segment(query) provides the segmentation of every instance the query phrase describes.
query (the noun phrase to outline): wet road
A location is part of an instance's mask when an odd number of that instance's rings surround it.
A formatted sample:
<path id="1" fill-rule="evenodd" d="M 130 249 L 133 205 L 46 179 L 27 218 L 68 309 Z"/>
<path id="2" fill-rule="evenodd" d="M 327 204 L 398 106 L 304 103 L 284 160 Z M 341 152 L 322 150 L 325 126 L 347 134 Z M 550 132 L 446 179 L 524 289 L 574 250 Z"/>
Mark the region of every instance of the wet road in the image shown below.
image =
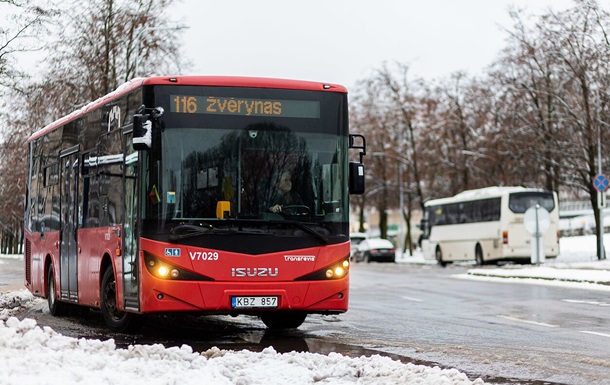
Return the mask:
<path id="1" fill-rule="evenodd" d="M 281 352 L 294 350 L 327 353 L 336 351 L 351 356 L 386 354 L 403 361 L 456 368 L 467 373 L 471 378 L 482 377 L 486 382 L 504 384 L 607 384 L 610 377 L 610 317 L 606 308 L 610 305 L 607 292 L 600 292 L 540 286 L 469 281 L 453 277 L 472 266 L 450 266 L 444 269 L 434 265 L 356 264 L 351 269 L 350 311 L 338 316 L 310 316 L 299 330 L 281 333 L 270 333 L 257 318 L 244 316 L 235 318 L 220 316 L 196 317 L 152 317 L 142 332 L 136 335 L 110 334 L 102 323 L 99 313 L 92 311 L 85 315 L 56 318 L 50 316 L 43 301 L 19 317 L 29 317 L 67 336 L 105 339 L 113 337 L 118 345 L 161 343 L 168 346 L 187 344 L 200 352 L 214 346 L 226 349 L 259 351 L 270 345 Z M 3 264 L 0 275 L 0 292 L 21 284 L 21 276 L 10 285 L 5 271 L 20 271 L 20 260 L 10 268 Z"/>

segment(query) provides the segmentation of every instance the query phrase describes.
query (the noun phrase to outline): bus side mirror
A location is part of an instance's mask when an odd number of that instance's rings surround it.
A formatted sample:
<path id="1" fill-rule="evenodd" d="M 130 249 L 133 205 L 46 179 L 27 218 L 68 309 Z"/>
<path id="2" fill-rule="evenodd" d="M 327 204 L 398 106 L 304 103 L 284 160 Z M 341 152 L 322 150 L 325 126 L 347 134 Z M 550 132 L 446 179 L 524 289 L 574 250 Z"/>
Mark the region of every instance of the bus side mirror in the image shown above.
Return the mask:
<path id="1" fill-rule="evenodd" d="M 421 219 L 419 226 L 419 229 L 423 231 L 425 231 L 426 228 L 428 224 L 428 220 L 426 219 Z"/>
<path id="2" fill-rule="evenodd" d="M 143 114 L 135 114 L 133 118 L 133 141 L 132 139 L 133 148 L 138 151 L 147 150 L 151 148 L 152 128 L 152 123 L 148 116 Z"/>
<path id="3" fill-rule="evenodd" d="M 365 190 L 365 183 L 364 166 L 362 163 L 354 162 L 349 162 L 349 193 L 355 195 L 362 195 Z"/>
<path id="4" fill-rule="evenodd" d="M 363 156 L 366 155 L 366 141 L 364 136 L 359 134 L 349 134 L 349 149 L 358 149 L 360 161 L 358 162 L 349 162 L 349 193 L 355 195 L 362 195 L 365 190 L 365 180 L 363 160 Z"/>

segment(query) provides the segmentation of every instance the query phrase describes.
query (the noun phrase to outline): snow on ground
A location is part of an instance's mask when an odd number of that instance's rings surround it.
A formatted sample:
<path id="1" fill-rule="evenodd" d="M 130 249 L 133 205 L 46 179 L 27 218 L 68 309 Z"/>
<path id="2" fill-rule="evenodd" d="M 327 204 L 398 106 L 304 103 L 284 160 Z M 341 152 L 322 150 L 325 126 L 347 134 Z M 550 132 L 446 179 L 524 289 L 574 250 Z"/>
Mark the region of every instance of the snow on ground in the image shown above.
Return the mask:
<path id="1" fill-rule="evenodd" d="M 500 281 L 513 283 L 558 286 L 601 291 L 610 291 L 610 260 L 598 260 L 596 256 L 596 236 L 584 236 L 560 238 L 560 253 L 558 257 L 553 259 L 547 259 L 539 265 L 524 266 L 516 265 L 495 266 L 468 270 L 467 274 L 458 275 L 457 278 L 494 281 Z M 610 245 L 610 234 L 605 234 L 604 239 L 604 245 Z M 605 246 L 606 250 L 610 250 L 610 247 Z"/>
<path id="2" fill-rule="evenodd" d="M 470 269 L 464 274 L 455 274 L 456 278 L 473 280 L 556 286 L 602 291 L 610 291 L 610 259 L 598 260 L 596 255 L 597 241 L 594 235 L 567 237 L 560 239 L 560 253 L 556 258 L 546 259 L 538 265 L 529 265 L 509 264 L 497 266 L 492 265 Z M 436 261 L 425 260 L 420 252 L 415 252 L 413 256 L 403 255 L 398 255 L 397 263 L 417 263 L 436 264 Z M 604 239 L 605 250 L 610 250 L 610 234 L 605 234 Z M 469 266 L 475 263 L 464 263 Z"/>
<path id="3" fill-rule="evenodd" d="M 259 352 L 223 350 L 213 348 L 201 353 L 194 352 L 190 346 L 166 348 L 162 345 L 133 345 L 125 349 L 116 348 L 114 340 L 103 341 L 63 336 L 46 327 L 39 327 L 33 319 L 19 320 L 12 316 L 17 309 L 30 306 L 37 300 L 26 289 L 0 294 L 0 384 L 40 385 L 61 383 L 65 385 L 86 383 L 92 385 L 98 384 L 129 385 L 203 384 L 212 383 L 216 385 L 295 384 L 403 384 L 448 385 L 485 384 L 481 379 L 469 380 L 466 375 L 456 370 L 402 363 L 383 356 L 350 358 L 337 353 L 325 355 L 314 353 L 278 353 L 271 347 Z M 561 239 L 561 254 L 554 260 L 548 259 L 540 266 L 508 266 L 471 269 L 459 278 L 497 280 L 521 283 L 532 282 L 610 291 L 610 261 L 598 261 L 595 257 L 595 237 L 586 236 Z M 420 255 L 399 257 L 399 263 L 424 263 Z M 609 245 L 610 237 L 606 238 Z"/>
<path id="4" fill-rule="evenodd" d="M 33 319 L 20 320 L 10 315 L 18 308 L 37 300 L 26 289 L 0 294 L 0 384 L 42 385 L 51 384 L 128 385 L 205 384 L 226 385 L 345 384 L 405 384 L 450 385 L 485 384 L 480 378 L 472 381 L 464 374 L 454 369 L 443 369 L 403 363 L 381 356 L 350 358 L 337 353 L 325 355 L 313 353 L 278 353 L 270 346 L 261 352 L 223 350 L 213 348 L 201 353 L 194 352 L 190 346 L 166 348 L 162 345 L 132 345 L 125 349 L 118 349 L 112 339 L 105 341 L 67 337 L 57 333 L 48 327 L 39 327 Z"/>
<path id="5" fill-rule="evenodd" d="M 49 385 L 53 384 L 70 385 L 74 384 L 153 385 L 188 384 L 243 385 L 360 384 L 365 385 L 398 384 L 445 385 L 481 385 L 485 383 L 479 378 L 473 381 L 457 370 L 403 363 L 378 355 L 351 358 L 337 353 L 323 354 L 303 352 L 277 353 L 272 346 L 260 352 L 223 350 L 213 348 L 201 353 L 195 352 L 189 345 L 167 348 L 160 344 L 150 345 L 132 345 L 125 349 L 117 348 L 113 339 L 105 341 L 64 336 L 47 327 L 38 326 L 35 320 L 30 319 L 18 320 L 14 315 L 18 310 L 29 307 L 44 300 L 34 297 L 25 289 L 0 293 L 0 381 L 0 385 Z"/>

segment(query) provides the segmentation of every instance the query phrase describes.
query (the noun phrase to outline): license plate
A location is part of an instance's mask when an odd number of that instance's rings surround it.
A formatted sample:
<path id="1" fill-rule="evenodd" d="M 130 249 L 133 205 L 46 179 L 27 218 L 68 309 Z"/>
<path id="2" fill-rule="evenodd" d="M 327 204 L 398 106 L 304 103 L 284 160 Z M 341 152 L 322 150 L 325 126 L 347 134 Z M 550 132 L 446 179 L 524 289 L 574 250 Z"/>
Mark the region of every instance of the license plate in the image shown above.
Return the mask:
<path id="1" fill-rule="evenodd" d="M 236 296 L 231 298 L 232 308 L 274 308 L 278 307 L 278 296 Z"/>

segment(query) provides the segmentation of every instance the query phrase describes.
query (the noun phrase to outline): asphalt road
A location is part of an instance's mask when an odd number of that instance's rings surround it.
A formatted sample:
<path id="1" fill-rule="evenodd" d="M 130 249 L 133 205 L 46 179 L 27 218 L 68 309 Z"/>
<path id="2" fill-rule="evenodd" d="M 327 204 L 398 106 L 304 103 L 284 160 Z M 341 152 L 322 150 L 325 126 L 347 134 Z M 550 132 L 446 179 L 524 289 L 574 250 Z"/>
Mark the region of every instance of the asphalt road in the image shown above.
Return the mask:
<path id="1" fill-rule="evenodd" d="M 257 318 L 241 316 L 236 318 L 216 316 L 200 317 L 154 317 L 138 336 L 111 334 L 102 323 L 99 312 L 61 318 L 50 317 L 44 301 L 18 316 L 33 318 L 41 325 L 47 325 L 64 335 L 104 339 L 113 337 L 119 346 L 137 343 L 162 343 L 167 346 L 187 344 L 200 351 L 216 346 L 220 348 L 260 350 L 271 345 L 279 351 L 293 350 L 326 353 L 335 351 L 354 356 L 376 354 L 386 354 L 403 361 L 456 368 L 474 378 L 481 377 L 487 382 L 501 384 L 610 384 L 610 300 L 607 293 L 555 287 L 471 281 L 454 277 L 472 266 L 451 265 L 444 269 L 434 265 L 379 264 L 353 264 L 351 271 L 350 309 L 347 313 L 336 316 L 310 316 L 298 331 L 277 334 L 268 332 Z M 22 261 L 0 260 L 0 292 L 22 288 Z"/>
<path id="2" fill-rule="evenodd" d="M 355 264 L 351 271 L 350 311 L 341 317 L 341 333 L 335 334 L 345 342 L 356 343 L 419 360 L 435 362 L 467 372 L 485 376 L 539 380 L 570 384 L 610 384 L 610 321 L 608 292 L 601 292 L 543 286 L 469 281 L 453 277 L 473 266 L 449 266 L 444 269 L 434 265 L 415 266 L 411 265 Z M 312 333 L 324 333 L 322 326 L 318 330 L 309 323 L 305 328 Z"/>

